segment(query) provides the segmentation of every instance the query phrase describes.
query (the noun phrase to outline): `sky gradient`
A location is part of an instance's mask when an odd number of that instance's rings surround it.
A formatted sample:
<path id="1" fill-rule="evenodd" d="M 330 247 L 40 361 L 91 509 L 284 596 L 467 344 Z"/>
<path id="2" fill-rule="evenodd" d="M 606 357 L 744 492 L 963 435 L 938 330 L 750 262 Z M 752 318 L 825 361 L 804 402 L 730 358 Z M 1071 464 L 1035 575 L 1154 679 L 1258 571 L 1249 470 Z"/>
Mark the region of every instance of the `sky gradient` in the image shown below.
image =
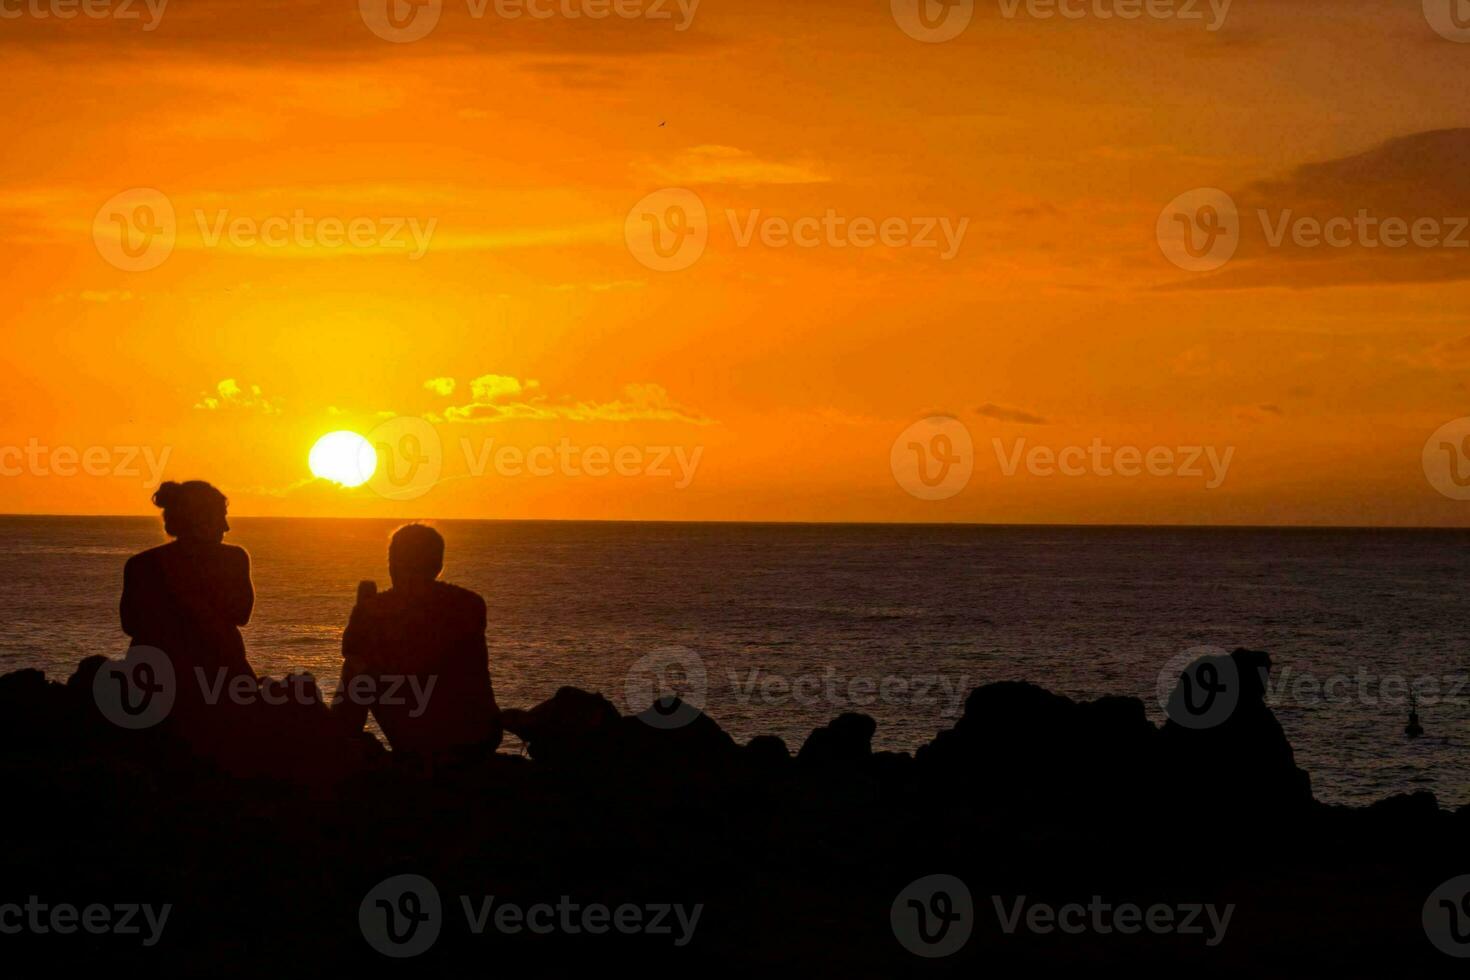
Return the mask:
<path id="1" fill-rule="evenodd" d="M 1241 0 L 1199 18 L 1098 16 L 1128 3 L 1074 4 L 1075 19 L 990 0 L 953 39 L 933 44 L 904 31 L 903 0 L 633 4 L 643 16 L 567 17 L 598 5 L 572 0 L 544 19 L 451 2 L 377 21 L 373 3 L 173 1 L 156 16 L 38 17 L 40 0 L 7 0 L 0 23 L 0 63 L 10 84 L 0 119 L 0 294 L 8 379 L 0 394 L 0 512 L 149 514 L 149 457 L 167 478 L 215 481 L 240 515 L 1117 523 L 1470 525 L 1470 503 L 1437 489 L 1425 445 L 1442 425 L 1470 414 L 1470 248 L 1452 244 L 1470 206 L 1470 134 L 1463 89 L 1470 47 L 1439 34 L 1419 2 Z M 335 430 L 387 433 L 394 452 L 430 454 L 439 480 L 393 499 L 380 482 L 349 490 L 311 477 L 305 461 L 316 438 Z M 1160 237 L 1171 202 L 1198 188 L 1220 189 L 1239 210 L 1231 258 L 1217 269 L 1181 269 Z M 941 500 L 907 490 L 893 455 L 903 432 L 930 416 L 952 416 L 971 438 L 968 480 Z M 1433 219 L 1443 241 L 1372 246 L 1359 223 L 1334 245 L 1289 230 L 1303 217 L 1322 223 L 1362 213 L 1375 221 Z M 676 236 L 671 201 L 703 252 L 661 255 L 639 231 Z M 385 40 L 370 27 L 408 23 L 430 11 L 439 18 L 419 40 Z M 1098 461 L 1129 448 L 1159 464 L 1129 477 Z M 121 235 L 147 225 L 166 254 L 118 251 Z M 1082 461 L 1071 476 L 1027 454 L 1038 447 Z M 1203 473 L 1178 472 L 1195 449 Z"/>

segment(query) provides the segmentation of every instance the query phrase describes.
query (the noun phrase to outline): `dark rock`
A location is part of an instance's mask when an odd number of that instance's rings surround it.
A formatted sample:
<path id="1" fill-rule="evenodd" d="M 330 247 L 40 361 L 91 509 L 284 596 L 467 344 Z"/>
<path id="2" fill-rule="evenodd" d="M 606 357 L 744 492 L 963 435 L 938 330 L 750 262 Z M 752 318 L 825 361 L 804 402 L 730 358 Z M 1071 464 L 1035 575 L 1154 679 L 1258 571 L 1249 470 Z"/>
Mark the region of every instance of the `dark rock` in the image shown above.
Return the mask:
<path id="1" fill-rule="evenodd" d="M 876 722 L 868 715 L 849 712 L 839 716 L 826 726 L 814 730 L 798 752 L 797 762 L 803 766 L 826 767 L 858 767 L 872 759 L 871 741 L 876 729 Z"/>
<path id="2" fill-rule="evenodd" d="M 1167 702 L 1168 719 L 1162 729 L 1163 754 L 1160 781 L 1170 795 L 1169 801 L 1190 809 L 1206 809 L 1216 812 L 1269 812 L 1279 816 L 1301 810 L 1312 803 L 1308 774 L 1295 766 L 1293 751 L 1277 719 L 1264 700 L 1271 663 L 1268 653 L 1238 649 L 1231 654 L 1200 657 L 1183 670 Z"/>
<path id="3" fill-rule="evenodd" d="M 744 748 L 744 753 L 750 763 L 758 769 L 774 772 L 783 771 L 790 767 L 793 760 L 783 739 L 773 735 L 761 735 L 751 739 Z"/>
<path id="4" fill-rule="evenodd" d="M 1108 697 L 1080 704 L 1026 682 L 1002 682 L 975 689 L 967 699 L 964 712 L 956 725 L 916 751 L 917 776 L 928 791 L 982 802 L 989 808 L 1028 812 L 1043 810 L 1059 811 L 1082 807 L 1092 812 L 1111 810 L 1127 812 L 1147 807 L 1152 794 L 1150 782 L 1158 735 L 1137 698 Z"/>

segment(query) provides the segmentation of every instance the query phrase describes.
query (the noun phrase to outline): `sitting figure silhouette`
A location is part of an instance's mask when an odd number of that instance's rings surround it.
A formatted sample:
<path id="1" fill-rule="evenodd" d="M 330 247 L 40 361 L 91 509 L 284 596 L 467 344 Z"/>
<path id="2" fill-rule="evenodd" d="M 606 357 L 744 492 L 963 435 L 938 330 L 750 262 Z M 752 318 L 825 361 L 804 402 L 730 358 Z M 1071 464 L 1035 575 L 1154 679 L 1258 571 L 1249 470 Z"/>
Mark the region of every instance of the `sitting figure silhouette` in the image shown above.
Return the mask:
<path id="1" fill-rule="evenodd" d="M 131 639 L 131 647 L 148 646 L 164 651 L 172 665 L 181 709 L 204 703 L 203 690 L 224 690 L 237 676 L 255 680 L 239 628 L 249 622 L 254 601 L 248 552 L 239 547 L 222 543 L 228 529 L 226 496 L 206 481 L 164 482 L 153 495 L 153 503 L 162 509 L 165 532 L 175 540 L 132 556 L 125 564 L 120 611 L 122 629 Z"/>
<path id="2" fill-rule="evenodd" d="M 502 739 L 502 728 L 489 673 L 485 634 L 487 618 L 485 601 L 474 592 L 437 580 L 443 566 L 444 542 L 439 533 L 426 525 L 410 524 L 399 528 L 391 538 L 388 557 L 392 588 L 379 594 L 373 582 L 363 582 L 343 636 L 344 665 L 332 709 L 350 733 L 361 732 L 370 710 L 394 751 L 436 756 L 460 750 L 493 751 Z"/>

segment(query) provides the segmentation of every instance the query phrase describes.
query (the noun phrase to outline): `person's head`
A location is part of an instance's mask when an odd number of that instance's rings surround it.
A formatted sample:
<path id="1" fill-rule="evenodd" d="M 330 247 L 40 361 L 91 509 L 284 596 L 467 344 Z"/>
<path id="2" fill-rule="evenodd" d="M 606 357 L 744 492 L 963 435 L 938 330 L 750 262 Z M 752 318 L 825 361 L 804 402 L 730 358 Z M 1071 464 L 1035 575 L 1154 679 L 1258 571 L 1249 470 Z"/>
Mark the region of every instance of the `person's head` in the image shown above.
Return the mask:
<path id="1" fill-rule="evenodd" d="M 181 540 L 190 541 L 220 542 L 229 528 L 226 516 L 228 503 L 224 494 L 205 481 L 193 480 L 180 483 L 172 481 L 164 482 L 153 495 L 152 502 L 162 510 L 166 534 Z"/>
<path id="2" fill-rule="evenodd" d="M 445 545 L 442 536 L 431 527 L 421 524 L 409 524 L 401 527 L 392 535 L 389 547 L 389 573 L 395 587 L 406 585 L 430 583 L 435 580 L 442 571 Z"/>

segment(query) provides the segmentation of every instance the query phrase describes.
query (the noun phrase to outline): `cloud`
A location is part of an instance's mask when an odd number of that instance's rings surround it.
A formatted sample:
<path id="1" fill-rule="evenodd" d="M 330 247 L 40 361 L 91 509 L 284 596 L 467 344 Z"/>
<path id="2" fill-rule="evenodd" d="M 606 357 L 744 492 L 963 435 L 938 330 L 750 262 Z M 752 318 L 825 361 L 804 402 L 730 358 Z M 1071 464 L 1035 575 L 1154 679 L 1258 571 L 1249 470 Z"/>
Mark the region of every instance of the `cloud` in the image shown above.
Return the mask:
<path id="1" fill-rule="evenodd" d="M 630 384 L 623 387 L 620 398 L 604 402 L 550 396 L 542 392 L 539 381 L 487 373 L 470 382 L 471 402 L 445 409 L 442 420 L 452 422 L 555 421 L 591 422 L 669 421 L 700 425 L 713 424 L 713 420 L 702 413 L 674 402 L 665 388 L 656 384 Z"/>
<path id="2" fill-rule="evenodd" d="M 1470 127 L 1422 132 L 1389 140 L 1363 153 L 1299 166 L 1284 177 L 1254 181 L 1232 195 L 1240 217 L 1239 245 L 1232 260 L 1218 272 L 1171 283 L 1165 289 L 1316 288 L 1332 286 L 1455 281 L 1470 278 Z"/>
<path id="3" fill-rule="evenodd" d="M 444 396 L 449 396 L 455 391 L 456 385 L 455 379 L 448 377 L 438 377 L 424 381 L 424 388 L 434 392 L 439 395 Z"/>
<path id="4" fill-rule="evenodd" d="M 260 386 L 253 384 L 243 388 L 234 378 L 225 378 L 218 383 L 214 394 L 203 394 L 193 408 L 209 411 L 236 410 L 256 411 L 270 415 L 281 414 L 281 409 L 265 397 Z"/>
<path id="5" fill-rule="evenodd" d="M 1048 425 L 1047 419 L 1038 415 L 1026 411 L 999 406 L 992 403 L 987 403 L 976 409 L 978 414 L 984 417 L 1000 421 L 1031 425 Z"/>
<path id="6" fill-rule="evenodd" d="M 649 164 L 645 168 L 652 177 L 664 183 L 677 185 L 722 184 L 743 186 L 758 185 L 795 185 L 825 183 L 831 179 L 810 162 L 784 162 L 764 159 L 751 152 L 734 147 L 718 145 L 701 145 L 684 150 L 667 163 Z"/>

